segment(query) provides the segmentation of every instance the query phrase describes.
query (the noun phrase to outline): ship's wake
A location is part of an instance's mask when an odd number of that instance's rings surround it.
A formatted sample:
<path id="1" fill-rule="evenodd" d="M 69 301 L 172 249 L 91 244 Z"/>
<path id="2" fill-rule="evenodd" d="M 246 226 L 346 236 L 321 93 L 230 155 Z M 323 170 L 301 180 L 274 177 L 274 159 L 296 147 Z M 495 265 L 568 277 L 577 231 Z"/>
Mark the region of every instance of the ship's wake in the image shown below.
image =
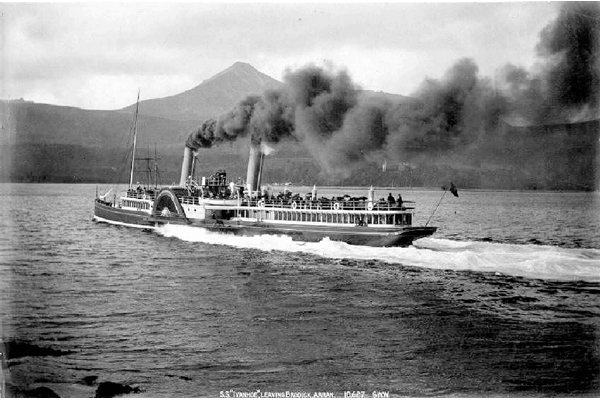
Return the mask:
<path id="1" fill-rule="evenodd" d="M 241 248 L 251 248 L 269 251 L 301 252 L 334 259 L 376 260 L 389 263 L 415 266 L 427 268 L 489 272 L 539 279 L 600 282 L 600 249 L 574 249 L 551 246 L 496 243 L 428 238 L 417 240 L 413 246 L 405 248 L 380 248 L 350 245 L 345 243 L 332 241 L 327 238 L 317 243 L 297 242 L 286 236 L 266 235 L 247 237 L 214 233 L 201 228 L 176 225 L 166 225 L 157 229 L 158 233 L 166 237 L 173 237 L 186 241 L 223 245 Z"/>

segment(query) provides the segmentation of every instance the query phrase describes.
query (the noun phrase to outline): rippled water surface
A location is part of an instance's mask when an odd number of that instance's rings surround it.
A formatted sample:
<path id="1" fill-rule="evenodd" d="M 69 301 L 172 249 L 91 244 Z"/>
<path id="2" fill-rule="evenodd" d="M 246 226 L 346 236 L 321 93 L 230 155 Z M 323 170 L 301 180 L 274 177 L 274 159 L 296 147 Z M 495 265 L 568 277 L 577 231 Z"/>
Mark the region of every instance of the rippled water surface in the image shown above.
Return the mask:
<path id="1" fill-rule="evenodd" d="M 44 385 L 62 396 L 93 397 L 98 382 L 111 381 L 141 388 L 143 397 L 207 396 L 218 397 L 221 391 L 330 391 L 341 397 L 344 391 L 386 391 L 392 396 L 596 396 L 600 394 L 600 230 L 598 193 L 483 192 L 461 190 L 459 199 L 447 195 L 429 224 L 440 227 L 436 234 L 408 248 L 376 249 L 331 242 L 298 243 L 281 236 L 245 238 L 210 234 L 199 228 L 170 226 L 152 233 L 91 222 L 95 185 L 6 185 L 1 185 L 0 314 L 7 389 L 15 396 Z M 416 223 L 424 225 L 441 198 L 442 191 L 403 190 L 403 199 L 418 201 Z M 387 197 L 388 190 L 378 190 L 378 196 Z"/>

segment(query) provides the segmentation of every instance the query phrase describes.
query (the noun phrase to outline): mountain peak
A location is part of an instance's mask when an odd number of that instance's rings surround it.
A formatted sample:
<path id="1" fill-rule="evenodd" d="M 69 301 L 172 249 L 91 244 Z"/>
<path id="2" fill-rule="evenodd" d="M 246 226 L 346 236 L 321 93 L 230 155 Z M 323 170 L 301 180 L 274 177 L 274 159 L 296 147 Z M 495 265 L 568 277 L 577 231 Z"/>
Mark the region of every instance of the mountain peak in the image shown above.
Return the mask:
<path id="1" fill-rule="evenodd" d="M 229 67 L 206 80 L 202 83 L 205 83 L 222 80 L 223 78 L 228 76 L 235 77 L 239 78 L 243 80 L 257 80 L 261 85 L 274 80 L 274 79 L 262 73 L 250 64 L 244 62 L 238 61 Z"/>
<path id="2" fill-rule="evenodd" d="M 266 90 L 281 87 L 282 83 L 259 71 L 250 64 L 239 61 L 208 79 L 204 80 L 201 84 L 191 89 L 179 94 L 163 98 L 146 100 L 141 102 L 139 108 L 141 114 L 180 120 L 202 120 L 208 118 L 215 118 L 233 107 L 237 103 L 249 95 L 260 95 Z M 131 112 L 135 109 L 135 104 L 124 109 Z"/>
<path id="3" fill-rule="evenodd" d="M 255 69 L 251 64 L 244 62 L 238 61 L 234 63 L 230 68 L 235 68 L 233 67 L 240 68 L 250 68 Z"/>

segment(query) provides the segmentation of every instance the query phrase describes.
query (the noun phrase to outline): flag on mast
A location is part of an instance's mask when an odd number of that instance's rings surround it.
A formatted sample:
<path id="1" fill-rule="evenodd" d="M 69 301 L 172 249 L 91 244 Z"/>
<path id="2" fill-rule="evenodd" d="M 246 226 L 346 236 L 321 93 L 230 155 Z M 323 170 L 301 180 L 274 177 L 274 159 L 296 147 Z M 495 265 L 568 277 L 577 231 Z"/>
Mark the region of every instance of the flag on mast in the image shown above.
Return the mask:
<path id="1" fill-rule="evenodd" d="M 459 197 L 457 189 L 453 182 L 452 181 L 450 187 L 449 191 L 456 197 Z"/>

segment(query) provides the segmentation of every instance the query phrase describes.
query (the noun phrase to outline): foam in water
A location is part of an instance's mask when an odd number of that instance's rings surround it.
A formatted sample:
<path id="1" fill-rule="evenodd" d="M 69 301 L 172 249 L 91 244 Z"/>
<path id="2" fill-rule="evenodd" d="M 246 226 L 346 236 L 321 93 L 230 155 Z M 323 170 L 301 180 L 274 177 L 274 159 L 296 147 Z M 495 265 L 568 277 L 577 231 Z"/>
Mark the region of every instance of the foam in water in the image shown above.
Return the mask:
<path id="1" fill-rule="evenodd" d="M 465 270 L 492 272 L 538 279 L 577 280 L 600 282 L 600 249 L 570 249 L 551 246 L 507 244 L 427 238 L 416 241 L 413 246 L 405 248 L 380 248 L 350 245 L 345 243 L 332 241 L 326 238 L 317 243 L 297 242 L 286 236 L 263 235 L 247 237 L 210 232 L 202 228 L 167 224 L 156 231 L 166 237 L 174 237 L 187 241 L 224 245 L 241 248 L 253 248 L 267 251 L 274 250 L 307 253 L 327 258 L 374 259 L 384 262 L 438 269 Z"/>

